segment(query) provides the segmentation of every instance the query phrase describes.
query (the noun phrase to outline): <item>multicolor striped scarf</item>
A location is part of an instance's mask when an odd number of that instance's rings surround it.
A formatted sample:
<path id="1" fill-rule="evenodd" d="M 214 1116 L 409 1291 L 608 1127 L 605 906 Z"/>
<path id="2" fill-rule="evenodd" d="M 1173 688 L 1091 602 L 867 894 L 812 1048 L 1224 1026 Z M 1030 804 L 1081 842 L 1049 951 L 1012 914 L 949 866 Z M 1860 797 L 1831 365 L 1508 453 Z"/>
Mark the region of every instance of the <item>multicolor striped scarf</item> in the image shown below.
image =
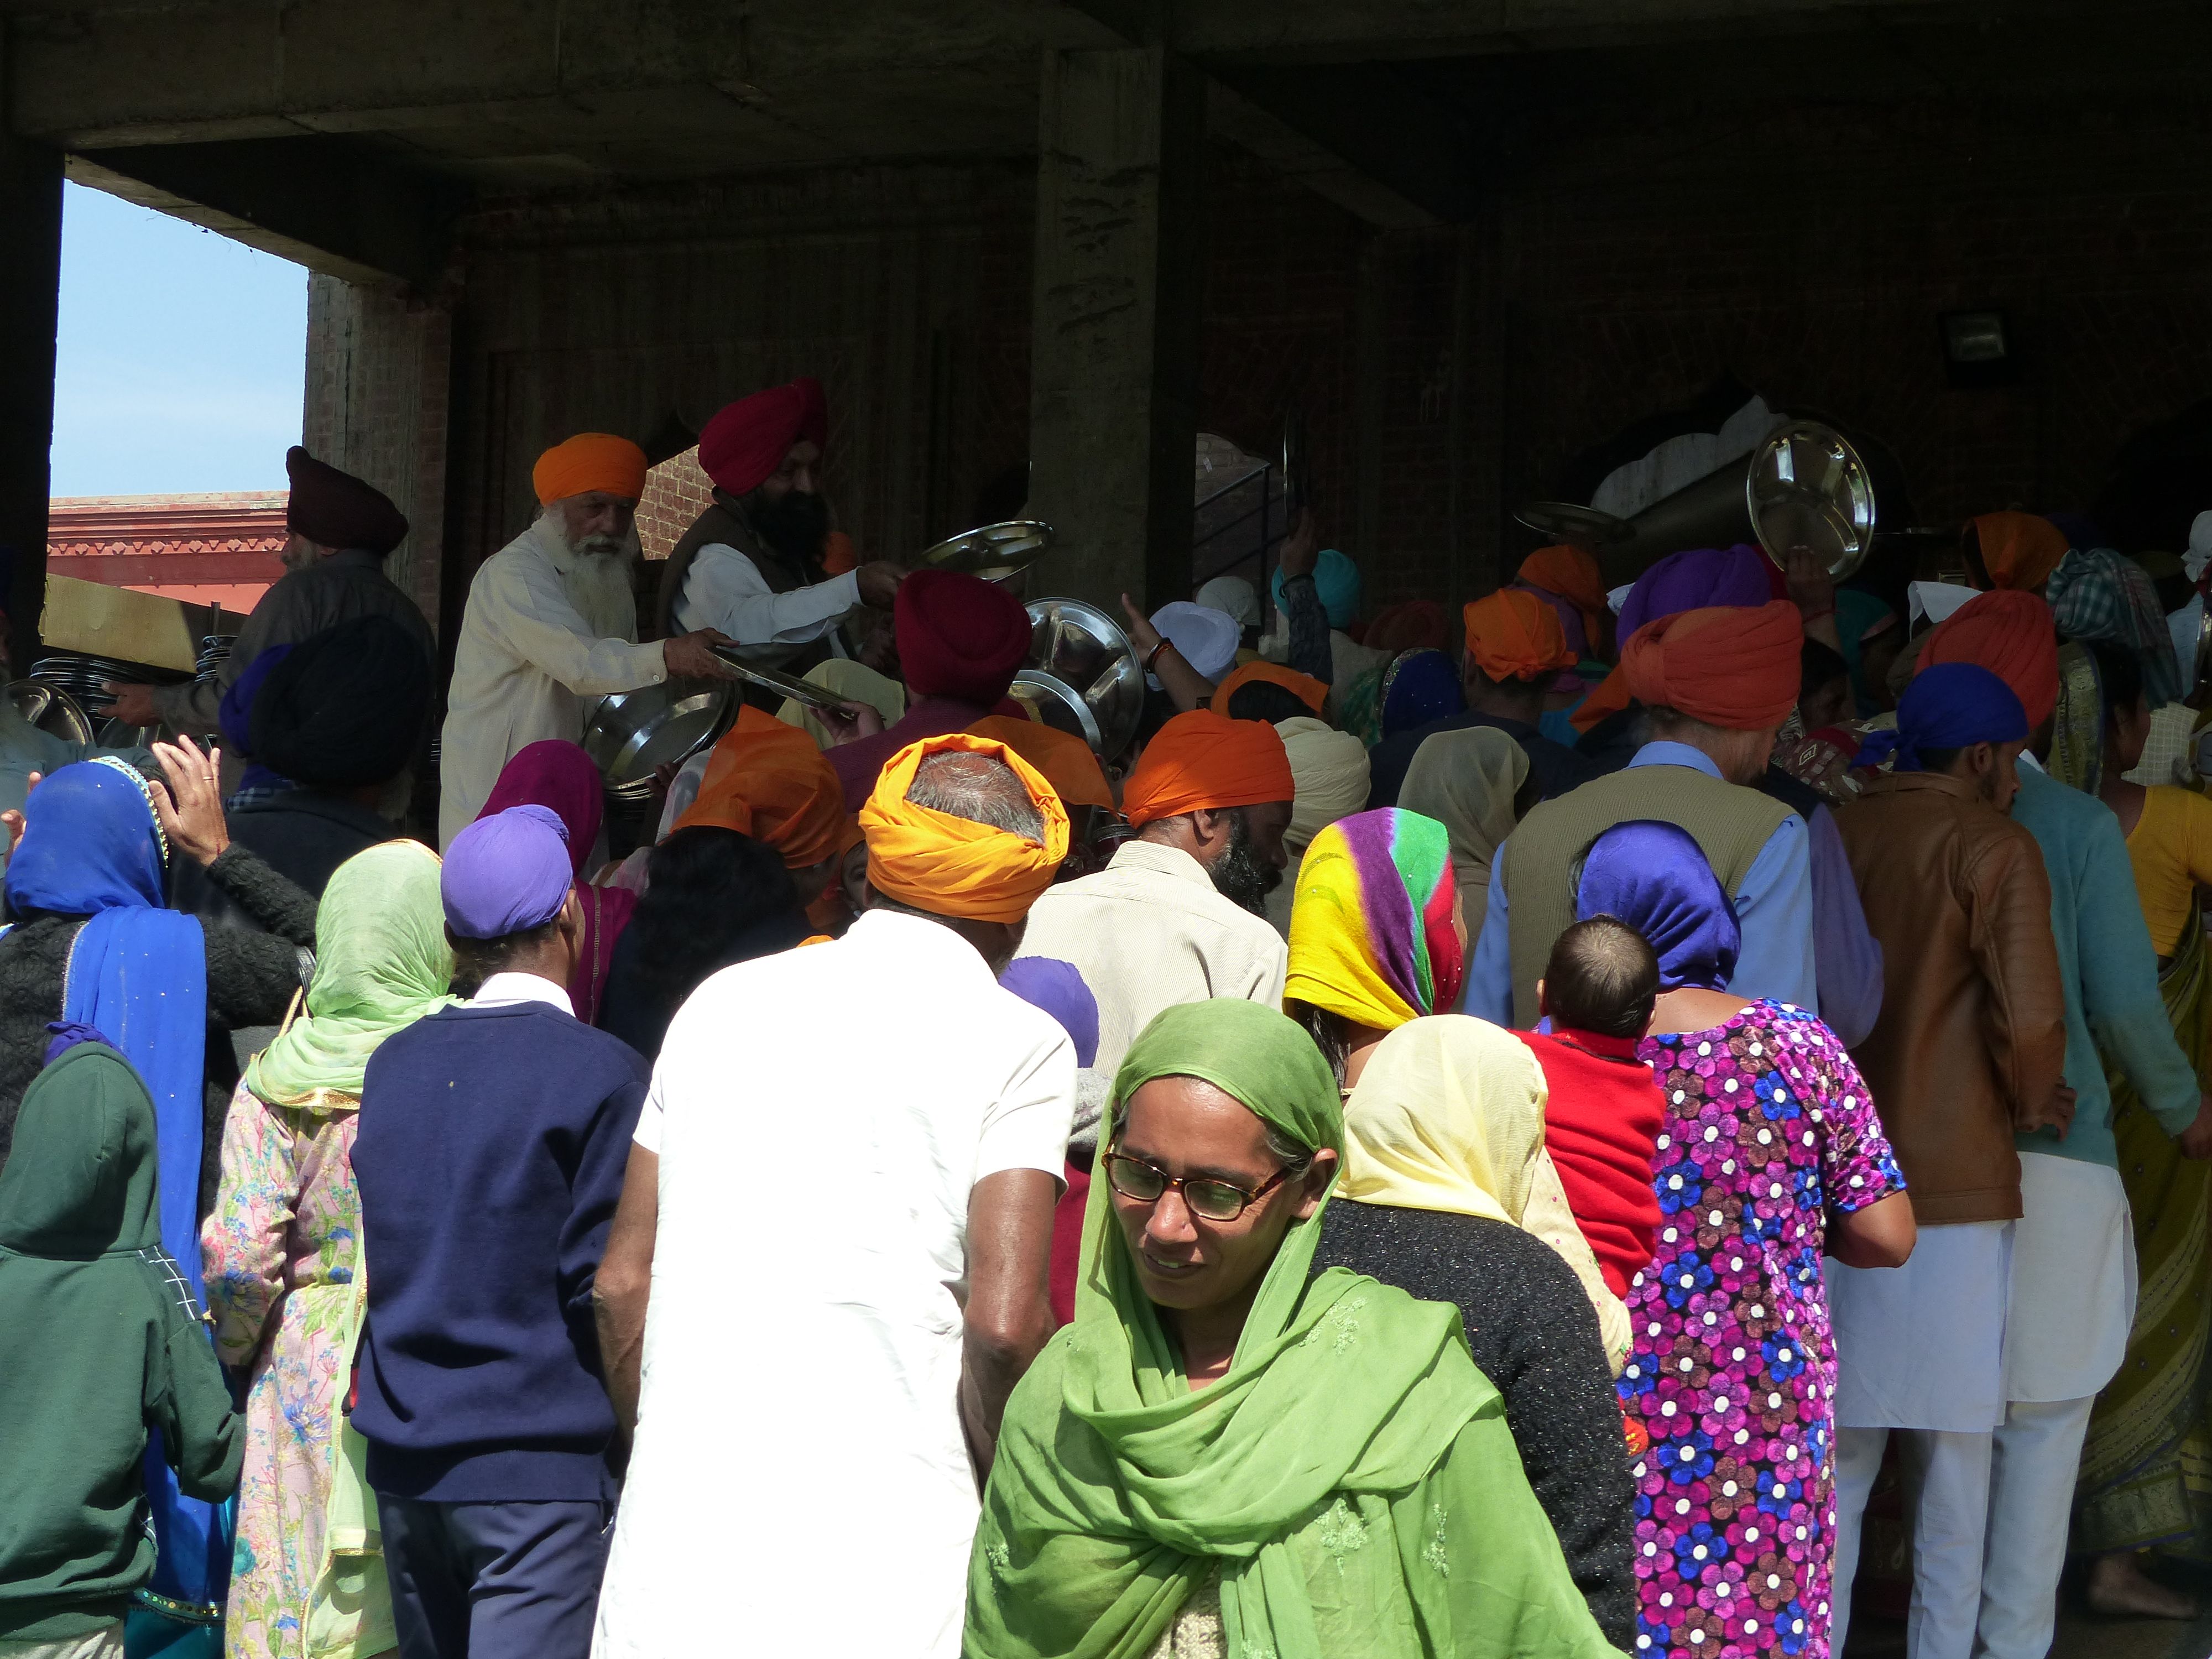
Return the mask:
<path id="1" fill-rule="evenodd" d="M 1389 807 L 1346 817 L 1321 831 L 1310 846 L 1299 873 L 1289 936 L 1289 970 L 1285 995 L 1358 1024 L 1385 1031 L 1455 1005 L 1462 978 L 1464 951 L 1452 922 L 1457 897 L 1446 827 L 1430 817 Z"/>

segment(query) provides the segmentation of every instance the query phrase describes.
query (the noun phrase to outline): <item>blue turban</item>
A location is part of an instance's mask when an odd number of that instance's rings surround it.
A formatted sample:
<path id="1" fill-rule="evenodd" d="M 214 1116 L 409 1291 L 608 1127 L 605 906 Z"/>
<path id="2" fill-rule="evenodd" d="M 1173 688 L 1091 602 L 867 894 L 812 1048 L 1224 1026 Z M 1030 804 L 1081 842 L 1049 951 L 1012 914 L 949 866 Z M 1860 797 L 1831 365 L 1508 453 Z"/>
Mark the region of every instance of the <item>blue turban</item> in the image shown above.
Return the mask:
<path id="1" fill-rule="evenodd" d="M 1915 676 L 1899 703 L 1896 730 L 1871 732 L 1854 763 L 1871 767 L 1893 752 L 1899 771 L 1923 770 L 1922 751 L 1954 750 L 1985 742 L 2000 744 L 2027 738 L 2029 726 L 2020 698 L 1998 675 L 1974 663 L 1950 662 L 1930 665 Z"/>
<path id="2" fill-rule="evenodd" d="M 1099 1041 L 1099 1012 L 1097 1001 L 1078 968 L 1061 959 L 1045 957 L 1017 957 L 999 979 L 1001 987 L 1055 1019 L 1068 1035 L 1075 1048 L 1078 1066 L 1086 1067 L 1095 1065 Z"/>
<path id="3" fill-rule="evenodd" d="M 1725 989 L 1735 971 L 1741 946 L 1741 930 L 1735 908 L 1694 838 L 1674 823 L 1632 820 L 1600 835 L 1586 854 L 1576 895 L 1578 921 L 1609 915 L 1642 933 L 1659 959 L 1662 991 L 1684 988 Z"/>
<path id="4" fill-rule="evenodd" d="M 1349 556 L 1334 548 L 1320 551 L 1313 574 L 1318 596 L 1331 627 L 1340 630 L 1348 629 L 1359 615 L 1362 600 L 1362 580 L 1358 566 Z M 1273 579 L 1272 592 L 1278 608 L 1286 611 L 1284 576 L 1279 567 Z"/>
<path id="5" fill-rule="evenodd" d="M 440 884 L 446 921 L 456 937 L 489 940 L 538 928 L 561 915 L 574 880 L 566 828 L 550 807 L 526 803 L 478 819 L 457 834 L 445 856 Z"/>

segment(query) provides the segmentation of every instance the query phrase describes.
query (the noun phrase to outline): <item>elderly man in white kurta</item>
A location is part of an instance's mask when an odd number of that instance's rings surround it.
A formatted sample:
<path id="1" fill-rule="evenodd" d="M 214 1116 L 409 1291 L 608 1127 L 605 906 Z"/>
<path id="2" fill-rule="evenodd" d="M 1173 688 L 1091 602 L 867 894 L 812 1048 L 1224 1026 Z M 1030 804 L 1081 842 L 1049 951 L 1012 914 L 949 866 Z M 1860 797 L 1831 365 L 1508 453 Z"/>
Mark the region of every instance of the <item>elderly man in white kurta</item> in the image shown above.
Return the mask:
<path id="1" fill-rule="evenodd" d="M 629 568 L 635 544 L 633 514 L 645 483 L 646 457 L 635 443 L 611 434 L 585 433 L 544 452 L 532 475 L 542 511 L 529 528 L 482 565 L 473 577 L 460 628 L 441 743 L 440 844 L 443 847 L 480 813 L 507 760 L 529 744 L 545 739 L 580 740 L 587 700 L 683 678 L 732 678 L 709 647 L 728 641 L 712 629 L 664 641 L 639 645 Z"/>

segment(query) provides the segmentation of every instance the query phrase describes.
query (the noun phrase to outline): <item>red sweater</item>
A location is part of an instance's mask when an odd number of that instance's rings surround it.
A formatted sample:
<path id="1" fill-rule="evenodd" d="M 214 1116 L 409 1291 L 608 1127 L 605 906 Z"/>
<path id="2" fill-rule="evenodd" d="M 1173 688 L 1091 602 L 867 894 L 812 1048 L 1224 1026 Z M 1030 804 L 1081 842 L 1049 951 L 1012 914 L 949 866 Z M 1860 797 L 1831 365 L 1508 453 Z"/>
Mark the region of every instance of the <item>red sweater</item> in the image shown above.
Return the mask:
<path id="1" fill-rule="evenodd" d="M 1532 1049 L 1547 1080 L 1546 1141 L 1572 1211 L 1613 1293 L 1625 1297 L 1633 1277 L 1650 1264 L 1661 1212 L 1654 1186 L 1653 1154 L 1665 1113 L 1662 1093 L 1648 1066 L 1636 1056 L 1637 1041 L 1565 1030 L 1551 1036 L 1516 1032 Z"/>

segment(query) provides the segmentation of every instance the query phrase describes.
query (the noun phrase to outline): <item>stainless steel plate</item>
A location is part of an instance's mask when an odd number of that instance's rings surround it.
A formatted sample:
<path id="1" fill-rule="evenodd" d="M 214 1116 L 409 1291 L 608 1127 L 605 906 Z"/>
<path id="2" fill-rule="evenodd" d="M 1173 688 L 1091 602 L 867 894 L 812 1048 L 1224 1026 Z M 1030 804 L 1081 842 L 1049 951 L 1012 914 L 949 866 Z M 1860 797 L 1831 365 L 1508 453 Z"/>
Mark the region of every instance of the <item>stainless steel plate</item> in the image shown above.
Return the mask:
<path id="1" fill-rule="evenodd" d="M 817 711 L 837 712 L 843 710 L 845 701 L 823 687 L 800 678 L 747 661 L 733 649 L 713 646 L 714 653 L 744 680 L 778 692 Z"/>
<path id="2" fill-rule="evenodd" d="M 1005 582 L 1022 574 L 1055 544 L 1056 536 L 1051 526 L 1041 520 L 1009 520 L 972 529 L 942 541 L 919 555 L 915 566 L 971 574 L 993 581 Z"/>
<path id="3" fill-rule="evenodd" d="M 77 700 L 57 686 L 25 678 L 10 683 L 5 689 L 18 712 L 27 723 L 49 734 L 71 742 L 89 744 L 94 740 L 91 721 Z"/>
<path id="4" fill-rule="evenodd" d="M 1634 528 L 1628 521 L 1597 509 L 1567 502 L 1536 501 L 1524 504 L 1514 513 L 1516 521 L 1557 542 L 1594 550 L 1618 544 L 1633 538 Z"/>
<path id="5" fill-rule="evenodd" d="M 1099 608 L 1074 599 L 1057 598 L 1035 601 L 1027 607 L 1034 629 L 1026 667 L 1041 671 L 1074 690 L 1083 699 L 1098 731 L 1094 744 L 1103 761 L 1117 757 L 1134 738 L 1141 719 L 1145 692 L 1142 668 L 1121 624 Z"/>
<path id="6" fill-rule="evenodd" d="M 733 720 L 738 700 L 732 686 L 722 682 L 677 679 L 600 699 L 587 721 L 582 745 L 599 768 L 610 790 L 619 794 L 648 785 L 656 769 L 665 762 L 680 763 L 711 745 Z"/>
<path id="7" fill-rule="evenodd" d="M 1103 738 L 1095 715 L 1081 693 L 1056 677 L 1041 670 L 1024 669 L 1017 673 L 1008 695 L 1026 706 L 1039 722 L 1079 737 L 1097 754 L 1103 754 Z"/>
<path id="8" fill-rule="evenodd" d="M 1813 422 L 1791 422 L 1771 433 L 1753 457 L 1746 478 L 1746 502 L 1759 544 L 1778 567 L 1794 546 L 1810 546 L 1821 556 L 1833 579 L 1843 580 L 1856 571 L 1872 546 L 1877 508 L 1865 465 L 1848 441 L 1832 428 Z"/>

